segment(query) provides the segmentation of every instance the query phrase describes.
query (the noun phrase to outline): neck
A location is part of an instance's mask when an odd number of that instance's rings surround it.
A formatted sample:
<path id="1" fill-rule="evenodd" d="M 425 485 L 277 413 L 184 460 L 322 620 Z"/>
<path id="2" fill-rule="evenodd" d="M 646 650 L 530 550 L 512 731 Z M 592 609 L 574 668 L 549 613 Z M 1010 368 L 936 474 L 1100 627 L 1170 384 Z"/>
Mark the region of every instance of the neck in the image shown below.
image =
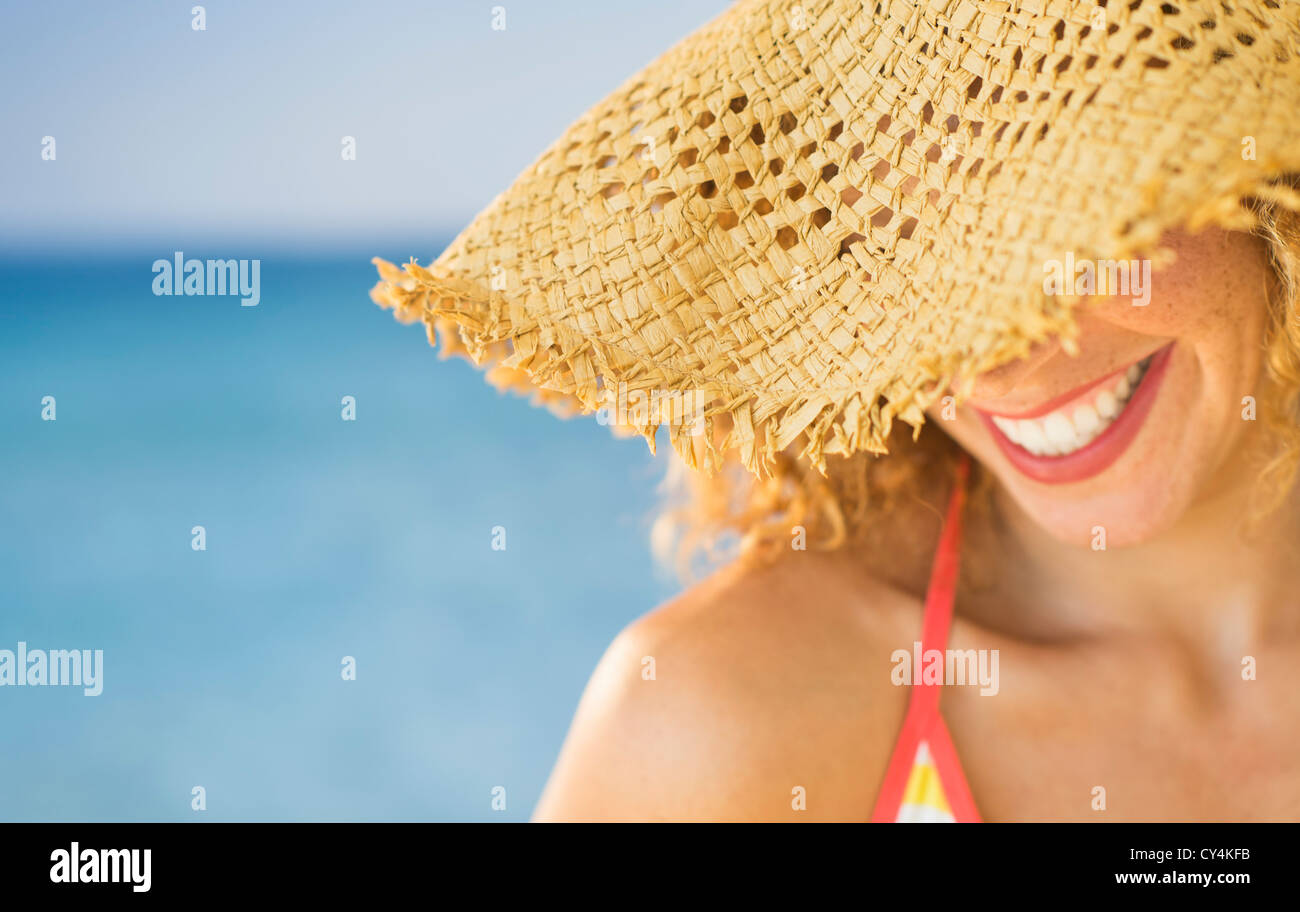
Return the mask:
<path id="1" fill-rule="evenodd" d="M 1269 638 L 1300 634 L 1300 597 L 1296 593 L 1300 570 L 1300 494 L 1294 486 L 1283 504 L 1251 526 L 1244 519 L 1254 479 L 1232 479 L 1187 511 L 1175 526 L 1150 540 L 1134 546 L 1098 551 L 1063 543 L 1048 536 L 999 487 L 993 495 L 993 508 L 978 532 L 994 544 L 1000 575 L 994 591 L 971 600 L 971 615 L 980 623 L 1031 640 L 1056 641 L 1134 634 L 1180 640 L 1196 650 L 1223 654 Z"/>

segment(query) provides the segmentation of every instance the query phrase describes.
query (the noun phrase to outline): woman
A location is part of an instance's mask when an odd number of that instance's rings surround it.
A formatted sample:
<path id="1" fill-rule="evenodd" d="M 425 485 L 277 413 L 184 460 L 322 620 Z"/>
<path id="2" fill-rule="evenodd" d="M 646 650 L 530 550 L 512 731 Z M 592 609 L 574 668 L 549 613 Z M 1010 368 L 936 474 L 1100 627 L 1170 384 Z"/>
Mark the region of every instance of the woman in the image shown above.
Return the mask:
<path id="1" fill-rule="evenodd" d="M 653 434 L 661 425 L 691 471 L 663 529 L 685 550 L 739 532 L 745 555 L 625 630 L 596 669 L 536 815 L 539 820 L 1263 820 L 1300 818 L 1300 597 L 1300 505 L 1293 481 L 1300 450 L 1299 218 L 1300 13 L 1278 2 L 1028 5 L 937 0 L 868 5 L 826 0 L 800 5 L 748 0 L 688 39 L 580 120 L 428 269 L 384 265 L 374 297 L 404 319 L 423 319 L 449 349 L 495 365 L 493 378 Z"/>

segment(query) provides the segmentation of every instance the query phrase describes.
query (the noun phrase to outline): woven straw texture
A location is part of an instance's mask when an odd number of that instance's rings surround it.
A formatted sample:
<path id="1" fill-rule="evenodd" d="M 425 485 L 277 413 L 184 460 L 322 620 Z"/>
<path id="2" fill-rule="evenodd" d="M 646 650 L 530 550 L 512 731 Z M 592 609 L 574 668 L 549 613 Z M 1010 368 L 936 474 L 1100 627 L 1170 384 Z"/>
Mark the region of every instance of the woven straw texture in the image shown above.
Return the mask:
<path id="1" fill-rule="evenodd" d="M 707 405 L 706 424 L 725 414 L 726 433 L 694 435 L 686 423 L 672 422 L 671 440 L 689 462 L 714 464 L 733 447 L 748 469 L 762 474 L 776 452 L 793 445 L 820 467 L 828 454 L 881 451 L 896 419 L 920 428 L 924 409 L 950 386 L 1015 357 L 1051 333 L 1071 338 L 1073 298 L 1043 293 L 1044 263 L 1071 254 L 1081 259 L 1161 258 L 1156 242 L 1170 227 L 1251 226 L 1242 198 L 1250 195 L 1300 209 L 1300 197 L 1274 180 L 1300 166 L 1300 4 L 1291 0 L 1109 0 L 891 0 L 884 2 L 742 0 L 631 79 L 580 119 L 427 268 L 376 261 L 382 277 L 371 296 L 405 321 L 423 320 L 448 352 L 496 366 L 489 378 L 589 412 L 609 403 L 610 391 L 685 391 Z M 651 439 L 661 415 L 636 428 Z"/>

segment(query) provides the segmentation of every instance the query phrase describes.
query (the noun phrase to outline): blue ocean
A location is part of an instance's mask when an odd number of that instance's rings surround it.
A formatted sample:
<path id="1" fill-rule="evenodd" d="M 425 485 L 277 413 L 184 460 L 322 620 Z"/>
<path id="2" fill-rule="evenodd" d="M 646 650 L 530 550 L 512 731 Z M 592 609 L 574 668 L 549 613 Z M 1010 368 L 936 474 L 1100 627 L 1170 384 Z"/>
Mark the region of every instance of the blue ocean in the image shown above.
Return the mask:
<path id="1" fill-rule="evenodd" d="M 0 686 L 0 819 L 11 821 L 292 821 L 524 820 L 540 794 L 588 675 L 613 635 L 678 588 L 649 555 L 648 535 L 663 467 L 638 440 L 617 440 L 590 418 L 564 421 L 494 389 L 464 360 L 439 361 L 419 326 L 402 326 L 366 296 L 375 279 L 370 255 L 427 260 L 432 251 L 358 244 L 315 255 L 195 248 L 185 255 L 260 258 L 260 303 L 243 308 L 237 296 L 155 296 L 151 263 L 174 253 L 162 248 L 91 257 L 41 255 L 0 260 L 0 650 L 102 650 L 102 694 L 67 686 Z M 355 420 L 343 420 L 344 397 L 353 397 Z"/>

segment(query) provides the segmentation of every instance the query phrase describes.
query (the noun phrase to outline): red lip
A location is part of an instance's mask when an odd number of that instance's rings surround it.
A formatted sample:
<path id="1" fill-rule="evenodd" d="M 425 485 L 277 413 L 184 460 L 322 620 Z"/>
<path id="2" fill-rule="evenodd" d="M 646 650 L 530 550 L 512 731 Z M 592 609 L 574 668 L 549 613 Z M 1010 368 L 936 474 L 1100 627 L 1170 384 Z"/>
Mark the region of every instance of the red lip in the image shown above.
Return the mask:
<path id="1" fill-rule="evenodd" d="M 1129 367 L 1126 366 L 1082 386 L 1066 392 L 1032 408 L 1017 412 L 993 412 L 975 408 L 982 413 L 1013 420 L 1038 418 L 1051 412 L 1096 388 L 1113 381 L 1126 372 Z"/>
<path id="2" fill-rule="evenodd" d="M 1085 447 L 1063 456 L 1037 456 L 1009 440 L 995 425 L 990 414 L 976 410 L 1003 454 L 1012 465 L 1029 478 L 1045 484 L 1063 484 L 1077 482 L 1101 473 L 1119 458 L 1137 435 L 1156 398 L 1174 347 L 1172 343 L 1154 355 L 1143 379 L 1117 419 Z M 1119 374 L 1117 372 L 1069 393 L 1029 412 L 1007 417 L 1023 418 L 1040 416 Z"/>

